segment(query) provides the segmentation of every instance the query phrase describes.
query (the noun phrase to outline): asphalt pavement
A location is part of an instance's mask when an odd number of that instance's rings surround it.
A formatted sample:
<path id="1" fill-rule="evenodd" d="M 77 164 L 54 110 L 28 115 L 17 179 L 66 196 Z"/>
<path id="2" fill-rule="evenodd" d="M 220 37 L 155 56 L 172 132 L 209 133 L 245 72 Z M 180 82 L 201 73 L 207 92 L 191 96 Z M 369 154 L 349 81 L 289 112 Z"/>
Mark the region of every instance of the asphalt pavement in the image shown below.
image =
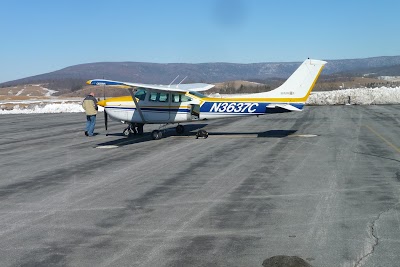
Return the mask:
<path id="1" fill-rule="evenodd" d="M 297 256 L 313 266 L 400 266 L 400 105 L 384 105 L 379 106 L 347 106 L 307 107 L 301 112 L 212 121 L 202 121 L 186 125 L 188 132 L 177 136 L 172 125 L 161 140 L 151 140 L 149 132 L 159 126 L 145 124 L 143 136 L 128 138 L 121 135 L 124 125 L 114 122 L 110 123 L 107 137 L 103 124 L 103 116 L 99 114 L 94 137 L 85 137 L 84 132 L 85 114 L 46 114 L 0 115 L 0 266 L 262 266 L 263 261 L 274 256 Z M 209 131 L 209 137 L 196 139 L 195 134 L 199 128 Z"/>

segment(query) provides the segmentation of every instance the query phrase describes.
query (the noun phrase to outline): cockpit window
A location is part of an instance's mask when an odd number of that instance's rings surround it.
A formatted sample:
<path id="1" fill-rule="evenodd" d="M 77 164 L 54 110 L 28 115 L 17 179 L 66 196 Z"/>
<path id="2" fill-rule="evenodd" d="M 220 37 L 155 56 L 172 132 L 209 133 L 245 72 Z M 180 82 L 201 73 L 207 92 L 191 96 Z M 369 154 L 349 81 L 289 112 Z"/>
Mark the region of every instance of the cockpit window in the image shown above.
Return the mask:
<path id="1" fill-rule="evenodd" d="M 139 99 L 140 100 L 144 100 L 146 96 L 146 90 L 144 89 L 140 89 L 135 93 L 135 97 Z"/>
<path id="2" fill-rule="evenodd" d="M 173 104 L 174 103 L 185 102 L 193 101 L 191 100 L 193 99 L 185 95 L 176 93 L 172 93 L 171 95 Z"/>
<path id="3" fill-rule="evenodd" d="M 172 98 L 171 98 L 173 103 L 176 103 L 181 102 L 180 97 L 181 95 L 180 94 L 176 94 L 172 93 Z"/>
<path id="4" fill-rule="evenodd" d="M 189 97 L 185 95 L 181 95 L 181 102 L 187 102 L 192 101 L 192 98 Z"/>

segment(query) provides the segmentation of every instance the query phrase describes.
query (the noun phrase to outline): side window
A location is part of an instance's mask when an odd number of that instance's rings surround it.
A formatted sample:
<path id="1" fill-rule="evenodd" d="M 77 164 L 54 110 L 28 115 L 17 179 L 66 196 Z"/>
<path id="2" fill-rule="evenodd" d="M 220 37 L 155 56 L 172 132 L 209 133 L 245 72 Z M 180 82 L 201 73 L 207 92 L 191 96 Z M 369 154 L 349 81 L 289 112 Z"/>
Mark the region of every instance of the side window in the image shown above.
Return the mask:
<path id="1" fill-rule="evenodd" d="M 169 93 L 163 93 L 151 92 L 149 97 L 149 101 L 160 102 L 168 102 L 169 100 Z"/>
<path id="2" fill-rule="evenodd" d="M 159 93 L 159 102 L 168 102 L 168 93 Z"/>
<path id="3" fill-rule="evenodd" d="M 157 96 L 158 94 L 154 92 L 152 92 L 151 94 L 150 92 L 149 101 L 157 101 Z"/>
<path id="4" fill-rule="evenodd" d="M 146 90 L 142 89 L 140 89 L 135 93 L 135 97 L 139 99 L 140 100 L 145 100 L 146 94 Z"/>

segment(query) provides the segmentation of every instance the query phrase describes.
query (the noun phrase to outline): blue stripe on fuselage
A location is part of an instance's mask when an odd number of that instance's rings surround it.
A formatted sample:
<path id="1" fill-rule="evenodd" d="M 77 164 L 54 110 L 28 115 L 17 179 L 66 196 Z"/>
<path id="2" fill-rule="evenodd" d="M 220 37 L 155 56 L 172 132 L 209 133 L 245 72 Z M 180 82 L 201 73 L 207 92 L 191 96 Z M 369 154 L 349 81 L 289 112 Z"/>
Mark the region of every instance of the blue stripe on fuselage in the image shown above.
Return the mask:
<path id="1" fill-rule="evenodd" d="M 223 113 L 237 113 L 248 114 L 255 113 L 255 114 L 259 113 L 264 113 L 265 111 L 266 103 L 260 103 L 232 102 L 206 102 L 200 107 L 200 112 Z"/>
<path id="2" fill-rule="evenodd" d="M 100 80 L 90 80 L 90 85 L 106 85 L 117 86 L 122 85 L 120 86 L 124 85 L 124 83 L 116 81 Z"/>
<path id="3" fill-rule="evenodd" d="M 149 111 L 166 112 L 182 112 L 186 113 L 190 112 L 190 110 L 185 108 L 184 109 L 176 108 L 150 108 L 142 107 L 141 110 L 144 111 Z M 133 107 L 129 107 L 111 106 L 106 106 L 106 109 L 116 109 L 131 110 L 135 110 L 137 109 Z"/>

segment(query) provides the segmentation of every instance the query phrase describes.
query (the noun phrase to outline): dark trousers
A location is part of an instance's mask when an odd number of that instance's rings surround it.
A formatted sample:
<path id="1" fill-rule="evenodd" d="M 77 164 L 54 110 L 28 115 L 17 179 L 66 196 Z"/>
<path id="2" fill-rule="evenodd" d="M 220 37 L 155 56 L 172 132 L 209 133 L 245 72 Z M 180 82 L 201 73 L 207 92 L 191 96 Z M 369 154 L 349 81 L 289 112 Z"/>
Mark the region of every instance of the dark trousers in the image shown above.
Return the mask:
<path id="1" fill-rule="evenodd" d="M 93 136 L 94 129 L 95 127 L 96 119 L 96 115 L 87 115 L 86 118 L 87 118 L 86 125 L 86 130 L 89 136 Z"/>

